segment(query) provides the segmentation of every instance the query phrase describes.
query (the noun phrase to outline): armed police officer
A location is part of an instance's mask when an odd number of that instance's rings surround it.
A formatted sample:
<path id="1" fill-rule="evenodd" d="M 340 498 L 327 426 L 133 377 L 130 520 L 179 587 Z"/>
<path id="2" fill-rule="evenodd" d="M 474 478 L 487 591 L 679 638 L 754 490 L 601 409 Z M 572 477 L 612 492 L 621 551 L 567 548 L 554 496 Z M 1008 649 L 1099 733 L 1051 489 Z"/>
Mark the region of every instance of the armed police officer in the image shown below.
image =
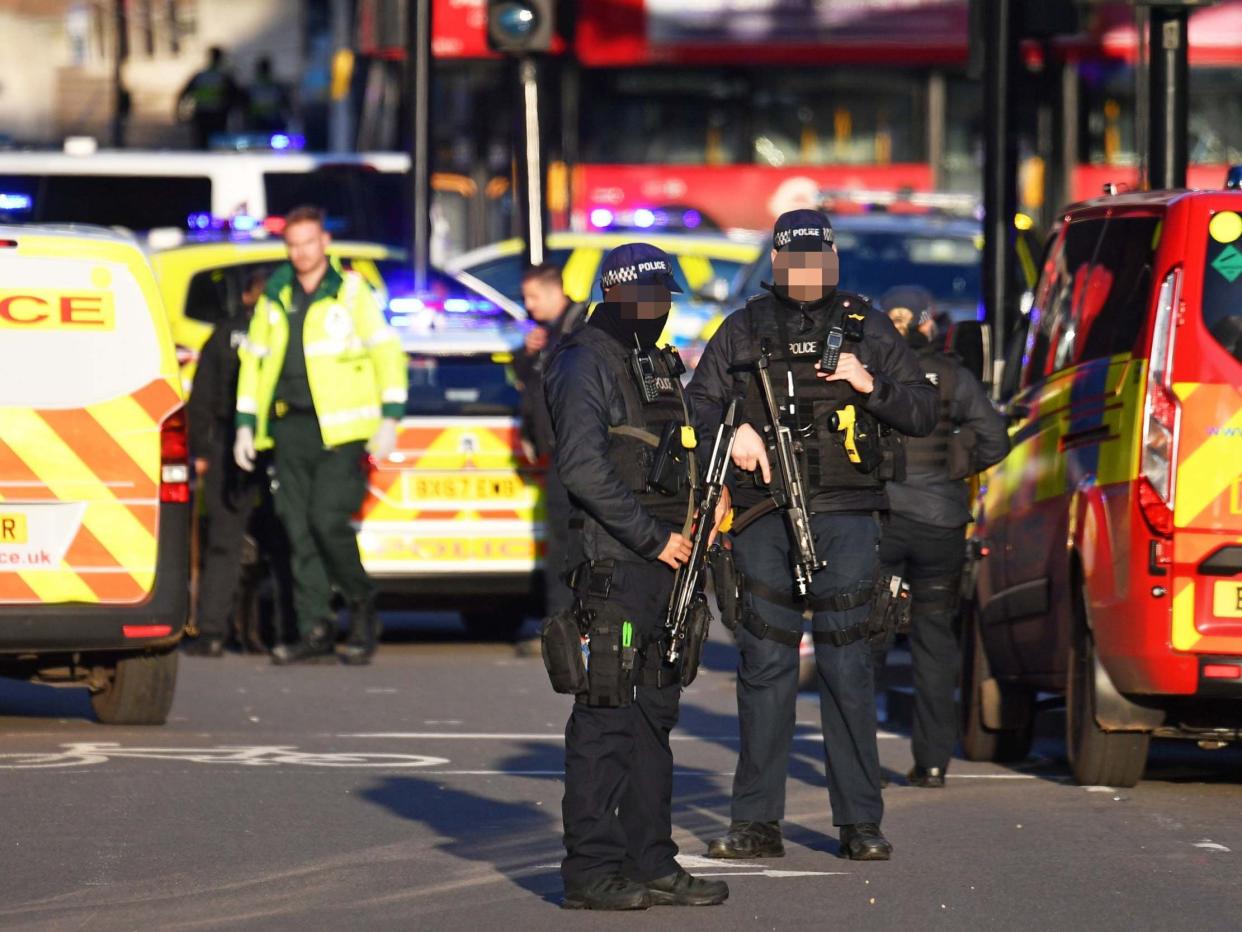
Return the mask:
<path id="1" fill-rule="evenodd" d="M 695 444 L 679 377 L 683 369 L 674 352 L 655 348 L 677 289 L 668 257 L 657 248 L 639 242 L 615 248 L 601 264 L 602 300 L 585 326 L 563 339 L 544 376 L 555 437 L 555 467 L 570 498 L 569 549 L 577 607 L 548 620 L 544 634 L 544 659 L 556 690 L 576 695 L 565 738 L 564 857 L 562 864 L 566 909 L 642 909 L 652 905 L 714 905 L 728 897 L 726 883 L 693 878 L 676 864 L 677 846 L 671 838 L 672 754 L 668 737 L 678 718 L 681 670 L 666 661 L 664 626 L 676 570 L 690 558 L 688 531 Z"/>
<path id="2" fill-rule="evenodd" d="M 927 380 L 938 391 L 939 416 L 932 434 L 907 441 L 907 478 L 889 485 L 890 517 L 880 545 L 880 560 L 886 571 L 901 575 L 911 586 L 912 617 L 910 635 L 915 697 L 912 742 L 914 765 L 907 777 L 912 786 L 941 788 L 957 737 L 957 717 L 954 696 L 958 675 L 959 647 L 955 630 L 957 602 L 965 556 L 965 527 L 970 519 L 968 478 L 1003 459 L 1010 448 L 1005 422 L 992 406 L 981 384 L 954 356 L 937 350 L 932 295 L 921 287 L 905 286 L 892 289 L 881 296 L 881 305 L 916 355 Z M 877 680 L 881 673 L 888 643 L 877 651 Z"/>
<path id="3" fill-rule="evenodd" d="M 748 589 L 737 637 L 740 653 L 737 687 L 741 745 L 733 789 L 730 831 L 709 845 L 709 856 L 722 858 L 781 857 L 787 757 L 793 734 L 803 611 L 811 610 L 829 793 L 842 856 L 862 860 L 887 860 L 893 850 L 878 828 L 883 816 L 869 632 L 877 563 L 878 515 L 887 508 L 884 483 L 900 468 L 896 434 L 926 435 L 935 425 L 936 396 L 913 355 L 888 322 L 865 298 L 838 289 L 839 266 L 830 223 L 820 211 L 801 209 L 781 214 L 774 227 L 773 252 L 774 283 L 727 319 L 708 344 L 688 391 L 697 412 L 700 433 L 711 429 L 732 397 L 744 397 L 744 417 L 731 454 L 736 470 L 733 552 Z M 780 436 L 787 440 L 784 469 L 774 456 Z M 789 507 L 791 498 L 804 500 L 809 516 Z"/>

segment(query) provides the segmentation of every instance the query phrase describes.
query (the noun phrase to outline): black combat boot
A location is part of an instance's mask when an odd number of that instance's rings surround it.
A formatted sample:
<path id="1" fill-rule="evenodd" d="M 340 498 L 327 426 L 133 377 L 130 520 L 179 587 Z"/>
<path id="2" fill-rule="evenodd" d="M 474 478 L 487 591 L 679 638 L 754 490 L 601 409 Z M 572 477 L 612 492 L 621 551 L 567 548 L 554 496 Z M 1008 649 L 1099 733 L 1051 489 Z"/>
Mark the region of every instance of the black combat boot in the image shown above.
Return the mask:
<path id="1" fill-rule="evenodd" d="M 617 872 L 585 885 L 566 888 L 561 908 L 568 909 L 613 910 L 638 910 L 650 908 L 652 901 L 647 886 L 630 880 Z"/>
<path id="2" fill-rule="evenodd" d="M 925 788 L 945 788 L 945 771 L 938 767 L 925 768 L 916 764 L 907 775 L 908 785 Z"/>
<path id="3" fill-rule="evenodd" d="M 840 848 L 839 856 L 853 860 L 890 860 L 893 850 L 892 846 L 882 834 L 877 823 L 858 823 L 857 824 L 841 826 L 839 842 Z"/>
<path id="4" fill-rule="evenodd" d="M 340 653 L 340 660 L 347 665 L 362 665 L 369 664 L 377 646 L 378 634 L 378 620 L 373 600 L 369 598 L 350 603 L 350 624 L 347 639 Z"/>
<path id="5" fill-rule="evenodd" d="M 729 888 L 725 882 L 694 877 L 683 869 L 665 877 L 647 882 L 645 886 L 650 895 L 652 905 L 693 906 L 708 906 L 721 904 L 728 898 Z"/>
<path id="6" fill-rule="evenodd" d="M 743 859 L 773 857 L 784 857 L 784 851 L 779 821 L 765 822 L 736 821 L 731 823 L 728 834 L 723 838 L 711 840 L 706 856 L 713 858 L 728 859 Z"/>
<path id="7" fill-rule="evenodd" d="M 282 665 L 309 663 L 334 662 L 335 625 L 327 620 L 321 620 L 295 644 L 281 644 L 274 648 L 271 655 L 273 664 Z"/>

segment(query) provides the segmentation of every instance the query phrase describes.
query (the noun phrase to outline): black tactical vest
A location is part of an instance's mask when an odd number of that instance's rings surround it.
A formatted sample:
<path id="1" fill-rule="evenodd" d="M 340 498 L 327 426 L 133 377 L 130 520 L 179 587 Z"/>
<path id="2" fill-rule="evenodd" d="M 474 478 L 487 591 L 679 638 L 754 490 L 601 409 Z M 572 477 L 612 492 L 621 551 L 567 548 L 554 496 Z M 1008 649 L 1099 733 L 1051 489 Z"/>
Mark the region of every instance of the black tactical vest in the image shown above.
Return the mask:
<path id="1" fill-rule="evenodd" d="M 929 382 L 936 386 L 939 395 L 938 420 L 933 432 L 926 437 L 908 438 L 906 442 L 907 465 L 911 479 L 963 479 L 972 472 L 971 462 L 975 440 L 973 433 L 958 424 L 953 415 L 953 403 L 956 393 L 959 368 L 954 360 L 940 353 L 925 350 L 918 353 L 918 360 Z"/>
<path id="2" fill-rule="evenodd" d="M 861 473 L 846 454 L 845 435 L 831 426 L 832 414 L 851 404 L 861 414 L 863 397 L 845 381 L 827 382 L 816 377 L 818 363 L 829 328 L 840 326 L 846 335 L 842 351 L 857 355 L 866 307 L 861 297 L 846 293 L 838 293 L 824 322 L 807 331 L 798 330 L 798 313 L 779 306 L 772 296 L 753 297 L 744 309 L 756 356 L 766 344 L 771 359 L 770 374 L 774 394 L 788 424 L 800 440 L 802 452 L 801 468 L 809 494 L 847 490 L 881 491 L 885 485 L 875 472 Z M 756 377 L 752 374 L 747 380 L 744 402 L 745 420 L 761 431 L 768 421 Z M 737 470 L 736 475 L 740 487 L 754 487 L 756 474 Z M 791 388 L 796 414 L 789 411 Z M 870 419 L 872 429 L 877 429 L 874 420 Z"/>
<path id="3" fill-rule="evenodd" d="M 688 425 L 681 383 L 676 372 L 674 351 L 652 349 L 646 353 L 652 364 L 654 398 L 650 402 L 644 398 L 632 360 L 633 350 L 627 352 L 613 337 L 585 326 L 575 333 L 569 340 L 589 344 L 606 360 L 624 400 L 625 415 L 622 423 L 610 426 L 608 457 L 619 477 L 637 496 L 643 507 L 656 518 L 679 527 L 686 521 L 691 492 L 690 479 L 694 464 L 689 450 L 682 446 L 682 428 Z M 662 443 L 671 433 L 671 441 L 682 455 L 679 490 L 671 495 L 652 487 L 649 480 Z"/>

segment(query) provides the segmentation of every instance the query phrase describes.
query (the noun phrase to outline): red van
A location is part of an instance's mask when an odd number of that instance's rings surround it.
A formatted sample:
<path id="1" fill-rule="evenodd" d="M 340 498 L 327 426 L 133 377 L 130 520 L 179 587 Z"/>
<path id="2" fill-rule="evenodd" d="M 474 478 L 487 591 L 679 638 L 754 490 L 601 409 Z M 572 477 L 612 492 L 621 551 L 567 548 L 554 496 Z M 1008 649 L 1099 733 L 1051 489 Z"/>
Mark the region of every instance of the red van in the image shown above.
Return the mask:
<path id="1" fill-rule="evenodd" d="M 1020 759 L 1028 751 L 1037 692 L 1066 693 L 1067 747 L 1074 777 L 1082 784 L 1133 785 L 1142 777 L 1151 736 L 1188 738 L 1212 748 L 1242 739 L 1242 192 L 1174 191 L 1109 196 L 1070 207 L 1052 233 L 1022 340 L 1008 361 L 1002 390 L 1012 421 L 1012 454 L 987 474 L 979 499 L 974 547 L 979 559 L 963 625 L 962 723 L 964 748 L 969 759 Z"/>

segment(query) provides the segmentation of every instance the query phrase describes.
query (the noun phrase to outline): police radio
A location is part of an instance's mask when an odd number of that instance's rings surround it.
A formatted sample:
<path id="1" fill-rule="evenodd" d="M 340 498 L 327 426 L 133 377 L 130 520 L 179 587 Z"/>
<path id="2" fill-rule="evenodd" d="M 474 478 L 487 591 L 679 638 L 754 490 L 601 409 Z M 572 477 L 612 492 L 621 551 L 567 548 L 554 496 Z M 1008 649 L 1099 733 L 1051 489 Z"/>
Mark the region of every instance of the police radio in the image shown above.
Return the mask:
<path id="1" fill-rule="evenodd" d="M 635 348 L 631 351 L 630 358 L 631 367 L 644 402 L 649 404 L 659 400 L 660 394 L 656 379 L 655 365 L 649 353 L 640 347 L 636 334 L 635 339 Z"/>
<path id="2" fill-rule="evenodd" d="M 835 374 L 839 361 L 844 340 L 844 330 L 839 327 L 832 327 L 825 338 L 824 346 L 820 360 L 820 368 L 823 373 L 830 375 Z"/>

